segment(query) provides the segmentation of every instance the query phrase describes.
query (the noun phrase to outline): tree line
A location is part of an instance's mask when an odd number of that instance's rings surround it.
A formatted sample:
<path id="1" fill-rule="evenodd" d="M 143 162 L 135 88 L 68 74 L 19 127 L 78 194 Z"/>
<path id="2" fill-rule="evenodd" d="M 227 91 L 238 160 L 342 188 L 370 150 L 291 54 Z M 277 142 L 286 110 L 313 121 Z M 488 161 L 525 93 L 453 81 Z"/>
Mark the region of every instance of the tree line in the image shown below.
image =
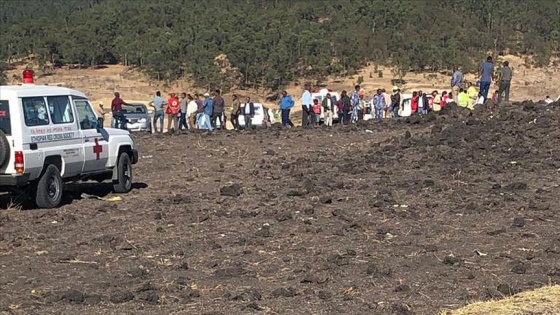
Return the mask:
<path id="1" fill-rule="evenodd" d="M 455 64 L 471 72 L 486 53 L 532 54 L 537 66 L 547 65 L 551 57 L 560 51 L 560 1 L 520 0 L 341 0 L 324 1 L 276 0 L 153 0 L 147 1 L 125 0 L 5 0 L 0 2 L 0 60 L 10 63 L 32 55 L 39 66 L 51 65 L 55 66 L 70 65 L 85 67 L 119 63 L 139 68 L 152 78 L 171 81 L 190 78 L 200 86 L 219 86 L 226 89 L 233 86 L 276 89 L 301 77 L 320 79 L 330 75 L 350 75 L 369 62 L 394 66 L 396 77 L 408 71 L 444 70 Z M 227 56 L 231 69 L 225 72 L 215 58 L 221 55 Z M 6 65 L 0 65 L 1 73 Z M 231 73 L 237 73 L 234 80 Z"/>

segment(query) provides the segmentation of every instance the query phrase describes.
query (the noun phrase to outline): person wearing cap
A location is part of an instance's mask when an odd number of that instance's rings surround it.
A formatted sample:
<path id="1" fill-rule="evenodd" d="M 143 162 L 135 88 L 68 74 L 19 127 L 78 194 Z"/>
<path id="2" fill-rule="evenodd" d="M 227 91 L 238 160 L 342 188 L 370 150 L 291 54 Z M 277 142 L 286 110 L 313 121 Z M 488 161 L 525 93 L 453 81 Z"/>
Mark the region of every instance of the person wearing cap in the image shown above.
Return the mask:
<path id="1" fill-rule="evenodd" d="M 402 98 L 400 93 L 400 89 L 396 86 L 393 86 L 392 91 L 393 93 L 390 98 L 390 102 L 392 111 L 392 117 L 394 118 L 398 118 L 399 116 L 399 110 L 402 110 Z"/>
<path id="2" fill-rule="evenodd" d="M 99 104 L 98 115 L 100 119 L 101 117 L 102 121 L 102 127 L 104 123 L 104 118 L 106 113 L 107 115 L 108 111 L 104 108 L 104 104 L 103 101 L 99 101 L 98 106 Z"/>
<path id="3" fill-rule="evenodd" d="M 312 124 L 314 120 L 314 116 L 315 116 L 312 109 L 313 101 L 311 91 L 311 87 L 310 83 L 306 83 L 305 85 L 305 89 L 303 93 L 301 98 L 302 108 L 302 127 L 307 127 Z"/>
<path id="4" fill-rule="evenodd" d="M 212 131 L 213 129 L 211 122 L 211 118 L 213 111 L 213 101 L 210 97 L 209 93 L 205 93 L 204 95 L 205 99 L 204 102 L 202 115 L 199 123 L 199 129 L 203 129 L 207 130 Z"/>

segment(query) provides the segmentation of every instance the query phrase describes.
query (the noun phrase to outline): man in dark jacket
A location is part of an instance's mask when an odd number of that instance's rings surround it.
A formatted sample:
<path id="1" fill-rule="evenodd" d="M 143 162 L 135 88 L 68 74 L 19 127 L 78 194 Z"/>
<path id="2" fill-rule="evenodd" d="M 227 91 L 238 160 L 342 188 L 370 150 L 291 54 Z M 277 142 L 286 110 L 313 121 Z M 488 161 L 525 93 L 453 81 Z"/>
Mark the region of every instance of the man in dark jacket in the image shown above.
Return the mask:
<path id="1" fill-rule="evenodd" d="M 394 118 L 398 118 L 399 116 L 399 110 L 401 106 L 401 97 L 400 90 L 397 86 L 393 87 L 393 94 L 391 95 L 391 99 L 392 117 Z"/>
<path id="2" fill-rule="evenodd" d="M 244 115 L 245 129 L 251 129 L 252 127 L 252 118 L 253 118 L 255 114 L 255 109 L 253 101 L 252 103 L 250 97 L 248 97 L 247 96 L 245 105 L 242 110 L 242 114 Z"/>
<path id="3" fill-rule="evenodd" d="M 348 96 L 346 91 L 344 90 L 341 95 L 342 107 L 342 121 L 345 125 L 349 123 L 350 121 L 350 115 L 352 111 L 352 106 L 350 97 Z"/>
<path id="4" fill-rule="evenodd" d="M 213 128 L 222 129 L 226 129 L 223 118 L 225 104 L 224 100 L 221 95 L 221 91 L 218 89 L 216 90 L 215 91 L 215 95 L 213 99 L 213 111 L 211 119 L 212 126 Z M 220 127 L 218 128 L 216 124 L 216 123 L 217 118 L 218 119 L 220 123 Z"/>
<path id="5" fill-rule="evenodd" d="M 421 114 L 428 114 L 429 106 L 427 95 L 425 94 L 420 90 L 418 93 L 418 112 Z"/>

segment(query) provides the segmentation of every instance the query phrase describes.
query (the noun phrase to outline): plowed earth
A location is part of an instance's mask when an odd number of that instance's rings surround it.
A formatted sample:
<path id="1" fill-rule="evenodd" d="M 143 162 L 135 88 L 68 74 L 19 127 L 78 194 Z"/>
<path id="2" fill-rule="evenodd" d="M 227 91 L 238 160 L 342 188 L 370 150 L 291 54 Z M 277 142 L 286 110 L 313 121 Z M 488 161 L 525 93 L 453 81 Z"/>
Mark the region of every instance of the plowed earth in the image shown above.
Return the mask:
<path id="1" fill-rule="evenodd" d="M 281 130 L 277 128 L 246 132 L 193 133 L 161 136 L 135 135 L 141 158 L 135 169 L 135 189 L 119 202 L 81 198 L 82 192 L 106 198 L 112 186 L 89 183 L 68 186 L 64 206 L 54 210 L 0 210 L 0 312 L 7 314 L 233 314 L 433 314 L 444 308 L 457 308 L 470 302 L 498 298 L 560 281 L 560 106 L 524 103 L 501 107 L 477 109 L 473 114 L 452 106 L 440 113 L 394 121 L 370 122 L 331 128 Z M 8 206 L 5 195 L 0 206 Z"/>

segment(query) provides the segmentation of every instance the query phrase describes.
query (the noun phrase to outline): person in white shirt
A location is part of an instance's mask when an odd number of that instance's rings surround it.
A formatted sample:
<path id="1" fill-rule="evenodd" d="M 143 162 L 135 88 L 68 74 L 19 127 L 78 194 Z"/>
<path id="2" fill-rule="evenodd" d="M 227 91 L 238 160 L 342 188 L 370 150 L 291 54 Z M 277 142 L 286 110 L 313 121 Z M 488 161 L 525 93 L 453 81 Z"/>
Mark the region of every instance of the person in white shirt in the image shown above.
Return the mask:
<path id="1" fill-rule="evenodd" d="M 544 100 L 546 104 L 550 104 L 554 102 L 550 97 L 551 96 L 546 96 L 545 100 Z"/>
<path id="2" fill-rule="evenodd" d="M 485 100 L 482 94 L 482 92 L 481 94 L 479 91 L 478 96 L 475 102 L 475 105 L 483 105 Z"/>
<path id="3" fill-rule="evenodd" d="M 196 123 L 196 118 L 198 106 L 195 101 L 192 95 L 188 94 L 186 98 L 187 98 L 188 103 L 187 104 L 185 115 L 188 120 L 188 128 L 191 129 L 195 129 Z"/>
<path id="4" fill-rule="evenodd" d="M 311 87 L 310 83 L 306 83 L 305 86 L 305 90 L 302 95 L 301 99 L 302 105 L 302 127 L 307 127 L 313 124 L 315 120 L 315 116 L 312 108 L 313 102 L 311 91 Z"/>

